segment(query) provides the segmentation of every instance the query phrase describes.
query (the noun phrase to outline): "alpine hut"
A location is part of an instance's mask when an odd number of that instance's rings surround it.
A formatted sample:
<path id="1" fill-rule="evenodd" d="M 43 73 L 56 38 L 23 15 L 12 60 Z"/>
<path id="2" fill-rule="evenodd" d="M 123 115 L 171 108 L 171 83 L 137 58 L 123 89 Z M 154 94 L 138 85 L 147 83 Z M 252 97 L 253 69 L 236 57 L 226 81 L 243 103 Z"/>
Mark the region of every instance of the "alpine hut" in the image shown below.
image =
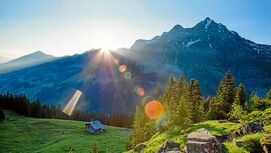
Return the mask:
<path id="1" fill-rule="evenodd" d="M 85 128 L 87 132 L 94 134 L 99 134 L 104 131 L 105 131 L 105 129 L 102 123 L 98 120 L 94 120 L 94 121 L 87 122 L 85 125 L 86 125 Z"/>

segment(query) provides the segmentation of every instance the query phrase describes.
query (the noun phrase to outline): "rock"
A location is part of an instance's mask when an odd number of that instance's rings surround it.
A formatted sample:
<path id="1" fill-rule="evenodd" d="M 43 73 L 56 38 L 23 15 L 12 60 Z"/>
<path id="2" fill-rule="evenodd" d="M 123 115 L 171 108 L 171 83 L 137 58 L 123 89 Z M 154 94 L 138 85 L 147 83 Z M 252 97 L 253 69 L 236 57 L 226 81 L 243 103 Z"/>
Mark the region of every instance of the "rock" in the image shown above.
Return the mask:
<path id="1" fill-rule="evenodd" d="M 140 151 L 146 147 L 146 145 L 144 144 L 140 144 L 136 145 L 136 147 L 134 148 L 134 152 L 142 152 Z"/>
<path id="2" fill-rule="evenodd" d="M 229 121 L 235 123 L 240 123 L 240 121 L 236 119 L 231 119 L 227 121 Z"/>
<path id="3" fill-rule="evenodd" d="M 188 141 L 187 145 L 187 149 L 188 153 L 222 153 L 222 147 L 220 143 L 216 137 L 212 135 L 209 131 L 203 128 L 202 128 L 198 130 L 189 134 L 187 139 Z"/>
<path id="4" fill-rule="evenodd" d="M 217 135 L 216 137 L 220 143 L 226 142 L 227 141 L 230 134 L 228 133 L 224 133 L 220 135 Z"/>
<path id="5" fill-rule="evenodd" d="M 166 140 L 162 146 L 158 149 L 157 153 L 179 153 L 180 151 L 180 144 L 172 141 L 173 140 Z"/>
<path id="6" fill-rule="evenodd" d="M 263 149 L 265 153 L 271 153 L 271 134 L 268 135 L 268 136 L 261 138 L 261 144 Z"/>
<path id="7" fill-rule="evenodd" d="M 218 120 L 218 123 L 226 123 L 228 121 L 226 120 Z"/>
<path id="8" fill-rule="evenodd" d="M 255 133 L 264 131 L 263 127 L 259 124 L 251 122 L 247 123 L 243 125 L 236 130 L 232 132 L 231 133 L 228 138 L 227 141 L 230 141 L 234 139 L 235 138 L 240 137 L 247 134 Z"/>
<path id="9" fill-rule="evenodd" d="M 238 141 L 236 141 L 235 144 L 236 147 L 241 147 L 246 143 L 244 141 L 240 140 Z"/>

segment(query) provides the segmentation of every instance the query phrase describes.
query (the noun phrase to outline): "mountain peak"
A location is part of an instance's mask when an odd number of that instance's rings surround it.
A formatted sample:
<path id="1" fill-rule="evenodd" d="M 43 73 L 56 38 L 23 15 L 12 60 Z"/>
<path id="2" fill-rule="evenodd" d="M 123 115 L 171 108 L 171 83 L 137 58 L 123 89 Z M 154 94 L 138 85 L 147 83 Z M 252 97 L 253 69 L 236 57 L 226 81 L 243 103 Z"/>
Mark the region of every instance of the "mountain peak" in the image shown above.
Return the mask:
<path id="1" fill-rule="evenodd" d="M 41 51 L 36 51 L 34 52 L 27 55 L 47 55 L 47 54 Z"/>
<path id="2" fill-rule="evenodd" d="M 207 22 L 214 21 L 209 17 L 207 17 L 203 20 Z"/>
<path id="3" fill-rule="evenodd" d="M 180 25 L 178 24 L 174 26 L 170 31 L 175 31 L 173 32 L 179 31 L 185 29 Z"/>

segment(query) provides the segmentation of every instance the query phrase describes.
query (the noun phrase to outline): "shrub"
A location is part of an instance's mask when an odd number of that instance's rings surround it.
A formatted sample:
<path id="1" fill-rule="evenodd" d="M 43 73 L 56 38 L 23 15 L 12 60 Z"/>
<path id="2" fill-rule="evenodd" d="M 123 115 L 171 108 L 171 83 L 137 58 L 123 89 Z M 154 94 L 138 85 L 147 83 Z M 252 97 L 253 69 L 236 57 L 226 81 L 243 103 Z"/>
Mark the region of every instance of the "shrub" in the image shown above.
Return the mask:
<path id="1" fill-rule="evenodd" d="M 235 102 L 232 106 L 231 110 L 229 114 L 230 119 L 234 119 L 238 120 L 243 121 L 246 114 L 247 113 L 243 110 L 242 106 L 241 106 L 237 104 Z"/>
<path id="2" fill-rule="evenodd" d="M 92 147 L 90 153 L 99 153 L 99 148 L 97 142 L 93 142 Z"/>
<path id="3" fill-rule="evenodd" d="M 247 115 L 246 114 L 245 121 L 248 122 L 254 122 L 265 125 L 271 124 L 271 108 L 267 108 L 266 110 L 262 111 L 260 111 L 256 110 Z"/>

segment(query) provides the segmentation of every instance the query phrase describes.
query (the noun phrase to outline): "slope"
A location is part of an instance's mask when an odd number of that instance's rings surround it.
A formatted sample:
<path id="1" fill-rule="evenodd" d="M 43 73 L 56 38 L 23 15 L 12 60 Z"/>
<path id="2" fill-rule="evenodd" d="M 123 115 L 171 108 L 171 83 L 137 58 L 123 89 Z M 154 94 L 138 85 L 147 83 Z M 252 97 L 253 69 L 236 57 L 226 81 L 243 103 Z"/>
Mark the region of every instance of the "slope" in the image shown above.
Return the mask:
<path id="1" fill-rule="evenodd" d="M 109 152 L 116 152 L 116 153 L 124 151 L 125 149 L 128 137 L 129 131 L 128 129 L 114 127 L 110 126 L 106 126 L 106 133 L 99 135 L 92 135 L 84 131 L 84 122 L 78 121 L 65 120 L 53 119 L 42 119 L 30 118 L 19 116 L 12 112 L 6 110 L 6 120 L 0 123 L 0 152 L 39 152 L 46 153 L 53 152 L 64 153 L 68 152 L 70 145 L 74 153 L 81 152 L 89 152 L 91 148 L 92 142 L 97 142 L 99 146 L 100 150 L 104 152 L 107 148 Z"/>

